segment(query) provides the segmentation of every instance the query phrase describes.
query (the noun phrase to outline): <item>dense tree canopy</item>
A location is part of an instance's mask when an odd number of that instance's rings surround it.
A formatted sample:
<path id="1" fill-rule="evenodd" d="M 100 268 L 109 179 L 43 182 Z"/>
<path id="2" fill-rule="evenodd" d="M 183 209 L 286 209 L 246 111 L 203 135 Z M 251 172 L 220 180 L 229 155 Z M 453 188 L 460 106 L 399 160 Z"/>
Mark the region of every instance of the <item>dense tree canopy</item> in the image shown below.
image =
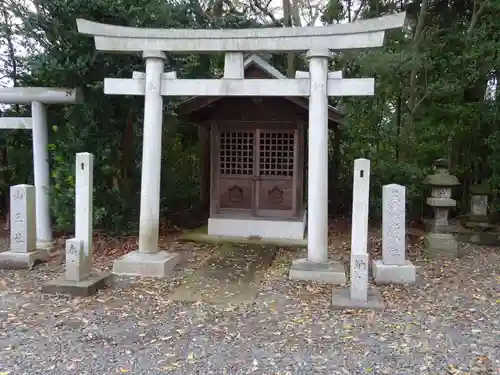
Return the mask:
<path id="1" fill-rule="evenodd" d="M 345 112 L 348 120 L 341 133 L 343 138 L 331 141 L 330 175 L 334 213 L 350 209 L 341 205 L 350 201 L 353 159 L 363 156 L 372 160 L 371 214 L 376 218 L 380 213 L 381 184 L 400 183 L 408 187 L 410 215 L 421 216 L 425 194 L 421 181 L 437 157 L 448 158 L 453 171 L 464 184 L 456 193 L 459 200 L 466 202 L 468 185 L 487 180 L 496 192 L 500 187 L 500 93 L 496 85 L 500 77 L 500 28 L 495 20 L 500 16 L 500 2 L 489 0 L 420 0 L 414 1 L 396 0 L 332 0 L 328 1 L 284 0 L 280 9 L 273 9 L 268 1 L 192 0 L 35 0 L 31 3 L 19 0 L 5 0 L 0 5 L 0 77 L 6 85 L 31 86 L 83 87 L 86 104 L 79 106 L 53 106 L 49 107 L 52 194 L 56 223 L 60 228 L 71 228 L 73 221 L 74 154 L 85 151 L 96 154 L 95 177 L 95 225 L 110 230 L 137 229 L 139 199 L 143 103 L 143 98 L 104 96 L 102 80 L 106 77 L 131 77 L 132 71 L 145 69 L 140 56 L 97 53 L 92 38 L 77 33 L 75 19 L 82 18 L 120 25 L 171 28 L 234 28 L 348 22 L 404 10 L 408 12 L 409 24 L 405 30 L 389 32 L 385 48 L 364 52 L 356 51 L 337 54 L 331 64 L 349 77 L 376 77 L 376 95 L 369 98 L 343 98 L 338 104 Z M 174 111 L 179 99 L 165 101 L 165 112 L 161 207 L 163 214 L 186 210 L 199 202 L 197 129 L 178 120 Z M 0 187 L 5 197 L 10 183 L 22 183 L 32 178 L 31 137 L 21 131 L 1 131 L 0 136 Z M 190 78 L 215 76 L 221 71 L 222 56 L 169 55 L 165 68 L 177 71 L 180 76 Z M 274 54 L 272 63 L 285 73 L 289 68 L 305 68 L 303 56 Z M 22 114 L 29 109 L 17 106 L 12 108 L 2 107 L 4 114 Z"/>

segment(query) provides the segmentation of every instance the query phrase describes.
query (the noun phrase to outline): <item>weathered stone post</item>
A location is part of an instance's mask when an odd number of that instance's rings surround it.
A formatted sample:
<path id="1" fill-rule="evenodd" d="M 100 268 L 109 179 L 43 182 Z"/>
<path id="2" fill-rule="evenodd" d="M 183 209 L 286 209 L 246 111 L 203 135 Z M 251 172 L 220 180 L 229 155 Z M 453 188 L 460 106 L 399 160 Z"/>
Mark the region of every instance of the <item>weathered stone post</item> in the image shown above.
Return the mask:
<path id="1" fill-rule="evenodd" d="M 354 161 L 353 187 L 352 221 L 351 238 L 351 258 L 350 275 L 351 283 L 350 288 L 337 289 L 333 289 L 332 296 L 332 307 L 337 308 L 353 308 L 384 309 L 384 304 L 380 295 L 375 289 L 370 289 L 368 279 L 369 269 L 368 238 L 369 200 L 370 168 L 370 160 L 362 158 Z"/>
<path id="2" fill-rule="evenodd" d="M 10 191 L 10 247 L 8 251 L 0 252 L 0 268 L 11 268 L 20 269 L 31 268 L 37 260 L 44 260 L 47 255 L 46 249 L 36 250 L 36 193 L 34 185 L 21 185 L 11 186 Z"/>
<path id="3" fill-rule="evenodd" d="M 431 197 L 427 198 L 427 204 L 433 208 L 434 216 L 428 228 L 429 231 L 424 238 L 424 249 L 429 256 L 446 257 L 456 257 L 458 254 L 458 243 L 454 235 L 451 230 L 448 218 L 449 210 L 456 206 L 456 201 L 451 198 L 452 194 L 452 187 L 459 185 L 458 179 L 454 176 L 449 174 L 448 167 L 448 163 L 446 159 L 439 159 L 434 162 L 435 173 L 426 177 L 424 183 L 431 187 Z"/>
<path id="4" fill-rule="evenodd" d="M 93 222 L 93 166 L 94 156 L 90 153 L 77 153 L 76 158 L 75 209 L 75 237 L 66 241 L 66 255 L 65 274 L 45 284 L 42 288 L 42 292 L 49 293 L 63 293 L 72 295 L 85 297 L 96 293 L 98 289 L 106 287 L 111 281 L 109 273 L 95 273 L 92 269 L 92 244 Z"/>
<path id="5" fill-rule="evenodd" d="M 82 273 L 87 276 L 91 274 L 92 270 L 93 227 L 93 177 L 94 155 L 90 153 L 76 153 L 75 203 L 75 238 L 83 242 L 84 263 L 82 265 Z"/>
<path id="6" fill-rule="evenodd" d="M 383 185 L 383 207 L 382 230 L 382 260 L 373 260 L 372 265 L 372 271 L 375 282 L 380 284 L 389 283 L 399 283 L 403 284 L 415 282 L 416 274 L 415 266 L 411 262 L 406 259 L 406 191 L 405 187 L 397 184 Z"/>

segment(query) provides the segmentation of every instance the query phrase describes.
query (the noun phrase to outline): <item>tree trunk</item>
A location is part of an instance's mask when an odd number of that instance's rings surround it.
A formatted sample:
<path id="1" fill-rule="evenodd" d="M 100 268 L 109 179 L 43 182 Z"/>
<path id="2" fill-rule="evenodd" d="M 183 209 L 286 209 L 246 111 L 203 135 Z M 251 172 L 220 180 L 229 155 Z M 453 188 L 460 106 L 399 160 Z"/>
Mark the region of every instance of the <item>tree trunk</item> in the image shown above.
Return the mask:
<path id="1" fill-rule="evenodd" d="M 302 27 L 302 23 L 300 15 L 300 9 L 301 3 L 300 5 L 300 0 L 288 0 L 290 5 L 290 14 L 293 21 L 294 26 L 298 27 Z"/>
<path id="2" fill-rule="evenodd" d="M 338 214 L 342 212 L 342 207 L 343 199 L 339 199 L 342 195 L 341 189 L 339 187 L 339 178 L 341 162 L 341 155 L 340 148 L 342 136 L 342 131 L 337 127 L 333 130 L 332 149 L 332 157 L 331 161 L 333 165 L 329 169 L 328 177 L 328 181 L 330 208 L 332 214 Z"/>
<path id="3" fill-rule="evenodd" d="M 399 142 L 401 134 L 402 120 L 402 90 L 401 86 L 402 84 L 400 81 L 399 86 L 398 95 L 396 103 L 396 114 L 395 112 L 396 120 L 396 138 L 398 141 L 396 145 L 395 153 L 395 157 L 399 162 L 400 154 L 400 142 Z"/>
<path id="4" fill-rule="evenodd" d="M 8 60 L 6 66 L 10 66 L 10 70 L 7 68 L 6 76 L 12 80 L 15 88 L 18 84 L 18 68 L 15 53 L 15 49 L 13 39 L 13 34 L 11 21 L 6 7 L 7 5 L 4 1 L 0 10 L 3 19 L 4 37 L 6 39 Z M 1 148 L 0 155 L 0 163 L 3 167 L 3 171 L 0 175 L 0 182 L 4 187 L 2 194 L 2 202 L 4 209 L 6 220 L 4 228 L 6 230 L 10 230 L 10 222 L 9 218 L 10 206 L 10 189 L 11 177 L 8 172 L 8 162 L 7 141 L 5 140 Z M 16 112 L 19 112 L 19 105 L 15 105 Z"/>
<path id="5" fill-rule="evenodd" d="M 410 159 L 412 156 L 412 152 L 415 141 L 414 126 L 414 116 L 416 115 L 416 111 L 422 102 L 425 95 L 418 101 L 418 90 L 417 86 L 418 82 L 418 74 L 421 68 L 420 66 L 416 65 L 412 69 L 410 73 L 409 93 L 408 102 L 409 115 L 401 133 L 400 143 L 402 147 L 400 147 L 400 155 L 402 159 Z M 414 55 L 418 54 L 420 45 L 423 38 L 423 33 L 425 22 L 428 12 L 428 8 L 429 0 L 422 0 L 412 43 L 412 51 Z"/>
<path id="6" fill-rule="evenodd" d="M 291 19 L 291 7 L 290 0 L 283 0 L 284 23 L 284 27 L 288 27 L 292 26 Z M 288 52 L 287 55 L 287 77 L 290 78 L 294 78 L 295 72 L 295 54 L 292 52 Z"/>
<path id="7" fill-rule="evenodd" d="M 127 121 L 125 130 L 123 134 L 122 143 L 122 152 L 120 160 L 120 181 L 119 186 L 121 193 L 127 196 L 130 191 L 131 183 L 131 174 L 134 169 L 135 153 L 135 126 L 136 117 L 134 111 L 130 110 L 127 117 Z"/>

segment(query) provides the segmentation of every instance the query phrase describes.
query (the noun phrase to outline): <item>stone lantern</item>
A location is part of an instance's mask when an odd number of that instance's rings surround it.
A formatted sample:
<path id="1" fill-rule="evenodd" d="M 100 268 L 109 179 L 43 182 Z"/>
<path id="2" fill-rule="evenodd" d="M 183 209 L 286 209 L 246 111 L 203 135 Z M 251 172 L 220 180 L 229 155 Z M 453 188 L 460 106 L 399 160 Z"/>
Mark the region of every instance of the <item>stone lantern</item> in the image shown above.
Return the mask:
<path id="1" fill-rule="evenodd" d="M 454 176 L 449 174 L 448 167 L 448 163 L 446 159 L 439 159 L 434 162 L 435 173 L 426 177 L 423 182 L 431 187 L 431 197 L 427 198 L 426 203 L 431 206 L 434 212 L 434 216 L 428 229 L 428 233 L 424 236 L 424 247 L 428 255 L 440 257 L 456 257 L 458 253 L 458 243 L 454 235 L 448 218 L 450 209 L 456 206 L 456 201 L 451 198 L 452 192 L 452 187 L 459 185 L 458 179 Z"/>

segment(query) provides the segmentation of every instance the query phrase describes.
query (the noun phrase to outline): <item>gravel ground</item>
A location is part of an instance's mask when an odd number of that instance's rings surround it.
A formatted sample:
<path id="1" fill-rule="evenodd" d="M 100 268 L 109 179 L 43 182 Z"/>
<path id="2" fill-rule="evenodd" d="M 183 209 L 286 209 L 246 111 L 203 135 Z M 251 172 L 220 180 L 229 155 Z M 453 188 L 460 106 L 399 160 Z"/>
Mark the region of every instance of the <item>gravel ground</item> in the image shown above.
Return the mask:
<path id="1" fill-rule="evenodd" d="M 0 374 L 89 374 L 329 374 L 500 374 L 500 249 L 462 245 L 465 255 L 460 259 L 448 261 L 429 261 L 422 255 L 418 239 L 409 251 L 411 259 L 419 266 L 419 283 L 408 287 L 388 286 L 379 288 L 387 305 L 384 312 L 349 310 L 339 311 L 329 308 L 332 286 L 288 281 L 286 275 L 290 260 L 301 256 L 303 251 L 282 249 L 269 269 L 254 304 L 239 306 L 214 306 L 204 303 L 171 302 L 167 297 L 185 275 L 203 263 L 218 248 L 191 244 L 176 245 L 184 257 L 172 280 L 120 278 L 115 286 L 86 299 L 40 294 L 43 281 L 54 278 L 62 269 L 59 257 L 30 271 L 0 271 Z M 348 236 L 342 233 L 332 233 L 330 257 L 343 260 L 348 259 Z M 370 235 L 372 257 L 379 257 L 380 241 L 377 233 Z M 113 258 L 101 256 L 96 264 L 100 268 L 108 268 Z M 116 252 L 107 252 L 115 257 Z"/>

